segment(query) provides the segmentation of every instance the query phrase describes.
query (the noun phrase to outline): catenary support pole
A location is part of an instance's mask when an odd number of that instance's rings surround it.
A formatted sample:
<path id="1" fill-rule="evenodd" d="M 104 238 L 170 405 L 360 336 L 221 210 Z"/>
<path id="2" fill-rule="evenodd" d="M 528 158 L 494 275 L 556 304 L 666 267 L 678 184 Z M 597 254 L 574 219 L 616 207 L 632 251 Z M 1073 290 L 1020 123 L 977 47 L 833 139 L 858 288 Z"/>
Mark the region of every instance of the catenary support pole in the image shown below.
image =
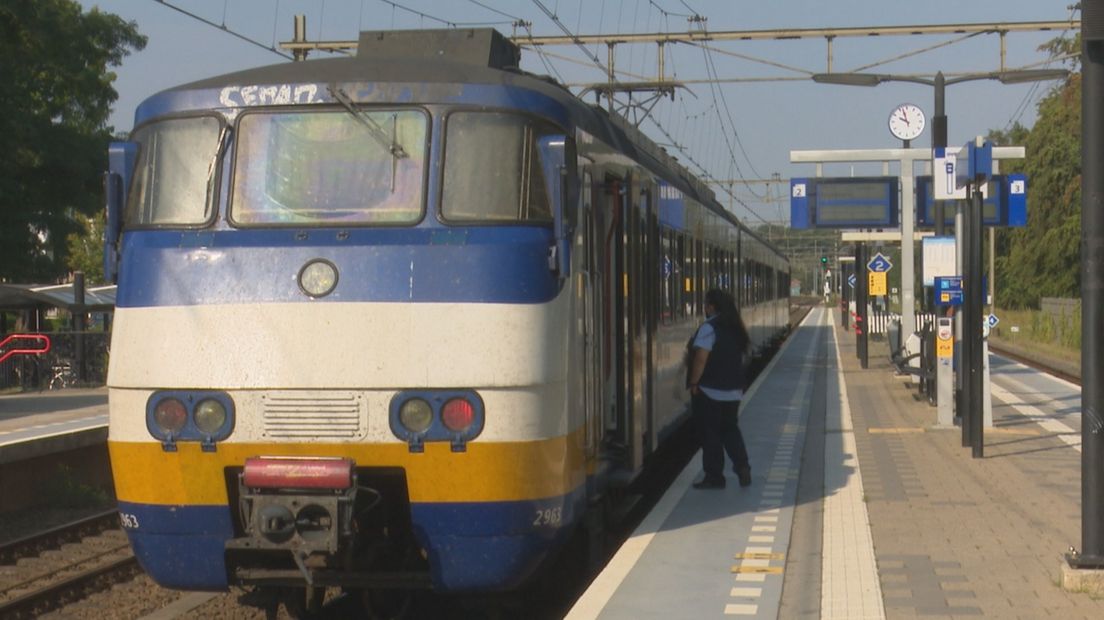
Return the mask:
<path id="1" fill-rule="evenodd" d="M 1082 332 L 1082 537 L 1079 559 L 1072 565 L 1090 568 L 1104 568 L 1104 323 L 1104 312 L 1101 308 L 1104 303 L 1104 0 L 1085 0 L 1081 3 L 1083 24 L 1082 39 L 1082 225 L 1081 248 Z"/>
<path id="2" fill-rule="evenodd" d="M 73 289 L 74 297 L 74 303 L 71 309 L 72 319 L 72 328 L 74 332 L 74 366 L 73 370 L 79 382 L 83 383 L 87 377 L 86 369 L 85 342 L 84 333 L 86 328 L 85 319 L 85 305 L 86 291 L 85 276 L 82 271 L 76 271 L 74 275 Z"/>
<path id="3" fill-rule="evenodd" d="M 856 318 L 857 354 L 861 368 L 866 369 L 868 365 L 868 335 L 869 329 L 867 312 L 868 298 L 867 251 L 864 243 L 860 242 L 855 245 L 856 305 Z"/>
<path id="4" fill-rule="evenodd" d="M 964 320 L 964 335 L 970 342 L 969 350 L 970 358 L 967 366 L 969 386 L 968 414 L 970 418 L 971 445 L 973 458 L 982 458 L 984 454 L 983 429 L 983 379 L 982 304 L 983 300 L 982 273 L 982 242 L 983 220 L 982 216 L 983 202 L 980 186 L 972 186 L 972 193 L 968 210 L 967 262 L 968 266 L 965 304 L 968 310 Z"/>
<path id="5" fill-rule="evenodd" d="M 938 149 L 947 147 L 948 120 L 945 111 L 945 79 L 943 74 L 940 70 L 936 75 L 933 83 L 934 89 L 934 109 L 932 121 L 932 132 L 931 137 L 933 153 Z M 935 222 L 935 235 L 940 236 L 945 234 L 945 201 L 933 201 L 933 215 Z M 923 208 L 923 205 L 918 205 L 918 208 Z"/>

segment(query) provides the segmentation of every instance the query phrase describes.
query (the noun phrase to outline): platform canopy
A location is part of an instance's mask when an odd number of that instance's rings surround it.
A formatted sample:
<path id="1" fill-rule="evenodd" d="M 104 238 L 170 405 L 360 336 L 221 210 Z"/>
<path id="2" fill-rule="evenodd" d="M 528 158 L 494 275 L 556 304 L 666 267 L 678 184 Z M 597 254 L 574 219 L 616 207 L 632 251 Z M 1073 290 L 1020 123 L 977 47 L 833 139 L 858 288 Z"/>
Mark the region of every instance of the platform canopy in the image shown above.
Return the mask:
<path id="1" fill-rule="evenodd" d="M 75 307 L 74 284 L 48 285 L 22 284 L 12 284 L 2 283 L 0 287 L 0 310 L 11 310 L 24 309 L 47 305 L 70 311 Z M 115 305 L 116 285 L 86 288 L 84 310 L 90 312 L 103 312 L 113 310 Z"/>

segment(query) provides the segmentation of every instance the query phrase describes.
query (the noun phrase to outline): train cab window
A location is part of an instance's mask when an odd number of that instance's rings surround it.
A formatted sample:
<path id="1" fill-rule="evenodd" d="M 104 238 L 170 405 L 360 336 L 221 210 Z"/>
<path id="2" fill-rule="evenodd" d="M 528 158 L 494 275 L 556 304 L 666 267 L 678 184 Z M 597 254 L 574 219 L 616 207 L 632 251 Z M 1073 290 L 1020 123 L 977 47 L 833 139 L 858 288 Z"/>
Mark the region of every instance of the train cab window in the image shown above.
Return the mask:
<path id="1" fill-rule="evenodd" d="M 238 124 L 231 202 L 231 219 L 236 225 L 255 226 L 322 226 L 411 224 L 419 221 L 423 210 L 428 129 L 428 116 L 420 110 L 381 110 L 365 108 L 354 111 L 256 113 L 243 115 Z"/>
<path id="2" fill-rule="evenodd" d="M 138 128 L 131 140 L 139 144 L 133 184 L 124 213 L 125 226 L 177 225 L 194 226 L 209 222 L 213 209 L 214 180 L 222 135 L 220 121 L 212 117 L 195 117 L 161 121 Z"/>
<path id="3" fill-rule="evenodd" d="M 551 183 L 557 181 L 546 169 L 539 146 L 542 137 L 556 134 L 552 127 L 515 114 L 488 112 L 454 112 L 447 120 L 442 197 L 442 217 L 449 221 L 536 222 L 552 222 Z"/>

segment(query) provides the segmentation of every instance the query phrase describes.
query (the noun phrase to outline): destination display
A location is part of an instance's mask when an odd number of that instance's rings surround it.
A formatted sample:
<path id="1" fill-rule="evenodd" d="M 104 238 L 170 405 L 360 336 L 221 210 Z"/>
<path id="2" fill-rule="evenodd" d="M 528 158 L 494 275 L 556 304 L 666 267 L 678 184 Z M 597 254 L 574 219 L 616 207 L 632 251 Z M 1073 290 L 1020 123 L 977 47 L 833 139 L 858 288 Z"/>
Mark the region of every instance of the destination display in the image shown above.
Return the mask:
<path id="1" fill-rule="evenodd" d="M 796 228 L 896 228 L 899 222 L 898 205 L 898 193 L 899 181 L 897 177 L 846 177 L 842 178 L 808 178 L 791 180 L 791 227 Z"/>
<path id="2" fill-rule="evenodd" d="M 999 227 L 1026 227 L 1026 194 L 1027 180 L 1024 174 L 1010 174 L 1008 175 L 993 175 L 983 191 L 983 225 Z M 917 176 L 916 181 L 916 226 L 923 228 L 935 228 L 933 180 L 931 176 Z M 955 200 L 944 201 L 944 225 L 954 226 Z"/>
<path id="3" fill-rule="evenodd" d="M 994 175 L 983 191 L 983 210 L 982 214 L 984 226 L 1001 226 L 1001 203 L 1005 177 L 1000 175 Z M 933 196 L 933 180 L 931 176 L 917 176 L 916 181 L 917 207 L 916 212 L 916 223 L 918 227 L 935 227 L 935 212 Z M 944 224 L 953 228 L 955 215 L 955 201 L 944 201 Z"/>

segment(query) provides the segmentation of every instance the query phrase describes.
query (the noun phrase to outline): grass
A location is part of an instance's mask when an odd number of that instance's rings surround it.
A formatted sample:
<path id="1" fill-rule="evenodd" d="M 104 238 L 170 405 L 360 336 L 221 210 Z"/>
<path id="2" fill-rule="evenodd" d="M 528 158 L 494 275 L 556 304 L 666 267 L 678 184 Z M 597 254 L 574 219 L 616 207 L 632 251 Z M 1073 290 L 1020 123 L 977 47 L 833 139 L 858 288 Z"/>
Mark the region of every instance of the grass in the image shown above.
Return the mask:
<path id="1" fill-rule="evenodd" d="M 1079 310 L 1074 312 L 1071 316 L 1061 317 L 1044 313 L 1039 310 L 999 310 L 994 311 L 1001 321 L 991 333 L 991 338 L 995 343 L 1028 349 L 1033 352 L 1079 366 L 1081 357 L 1081 316 Z"/>

